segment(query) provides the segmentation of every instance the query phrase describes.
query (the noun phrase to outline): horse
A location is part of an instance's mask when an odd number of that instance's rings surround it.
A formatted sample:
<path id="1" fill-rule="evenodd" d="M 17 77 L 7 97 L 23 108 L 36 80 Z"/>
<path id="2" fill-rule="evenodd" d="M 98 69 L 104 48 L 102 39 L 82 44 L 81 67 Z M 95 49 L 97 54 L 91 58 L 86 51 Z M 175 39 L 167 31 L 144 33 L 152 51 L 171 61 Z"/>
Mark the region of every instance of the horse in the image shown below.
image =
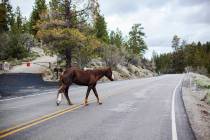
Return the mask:
<path id="1" fill-rule="evenodd" d="M 97 103 L 101 106 L 102 102 L 100 102 L 98 94 L 96 88 L 97 81 L 101 79 L 101 78 L 105 76 L 106 77 L 111 81 L 115 80 L 110 67 L 108 68 L 104 68 L 92 70 L 88 69 L 89 70 L 84 70 L 77 68 L 69 68 L 64 71 L 60 76 L 60 87 L 57 94 L 57 105 L 58 107 L 61 102 L 62 97 L 62 93 L 64 94 L 66 98 L 69 105 L 73 105 L 70 99 L 69 100 L 68 92 L 69 88 L 72 84 L 73 83 L 78 84 L 76 85 L 88 86 L 85 99 L 84 105 L 87 106 L 88 104 L 88 97 L 91 90 L 93 90 L 93 92 L 95 95 L 97 99 Z"/>

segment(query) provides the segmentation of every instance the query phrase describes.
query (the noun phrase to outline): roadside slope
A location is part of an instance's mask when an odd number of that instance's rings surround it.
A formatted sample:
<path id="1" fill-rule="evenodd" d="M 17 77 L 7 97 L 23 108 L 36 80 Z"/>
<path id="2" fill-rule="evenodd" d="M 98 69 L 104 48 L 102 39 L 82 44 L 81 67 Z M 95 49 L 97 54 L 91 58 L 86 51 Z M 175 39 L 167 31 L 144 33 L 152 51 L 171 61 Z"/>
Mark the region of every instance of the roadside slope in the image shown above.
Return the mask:
<path id="1" fill-rule="evenodd" d="M 184 80 L 183 81 L 183 88 L 182 86 L 184 104 L 193 130 L 197 139 L 198 140 L 209 140 L 210 138 L 210 106 L 202 99 L 204 99 L 206 90 L 196 84 L 193 78 L 193 76 L 199 76 L 199 75 L 191 73 L 186 75 Z"/>

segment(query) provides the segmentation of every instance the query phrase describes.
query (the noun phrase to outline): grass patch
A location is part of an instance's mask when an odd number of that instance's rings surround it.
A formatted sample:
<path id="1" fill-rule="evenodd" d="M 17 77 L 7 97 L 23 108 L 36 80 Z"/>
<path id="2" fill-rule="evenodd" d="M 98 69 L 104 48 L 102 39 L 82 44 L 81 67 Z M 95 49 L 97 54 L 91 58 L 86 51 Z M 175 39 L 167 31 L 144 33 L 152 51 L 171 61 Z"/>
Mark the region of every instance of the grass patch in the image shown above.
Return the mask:
<path id="1" fill-rule="evenodd" d="M 203 75 L 195 74 L 194 73 L 193 78 L 194 81 L 197 85 L 198 86 L 202 88 L 205 88 L 210 89 L 210 79 L 207 77 Z"/>
<path id="2" fill-rule="evenodd" d="M 210 78 L 209 78 L 206 76 L 198 74 L 193 74 L 193 82 L 195 82 L 197 86 L 203 89 L 204 89 L 204 90 L 207 94 L 206 93 L 205 99 L 204 99 L 207 104 L 210 105 Z"/>
<path id="3" fill-rule="evenodd" d="M 207 94 L 207 104 L 209 104 L 210 106 L 210 89 Z"/>

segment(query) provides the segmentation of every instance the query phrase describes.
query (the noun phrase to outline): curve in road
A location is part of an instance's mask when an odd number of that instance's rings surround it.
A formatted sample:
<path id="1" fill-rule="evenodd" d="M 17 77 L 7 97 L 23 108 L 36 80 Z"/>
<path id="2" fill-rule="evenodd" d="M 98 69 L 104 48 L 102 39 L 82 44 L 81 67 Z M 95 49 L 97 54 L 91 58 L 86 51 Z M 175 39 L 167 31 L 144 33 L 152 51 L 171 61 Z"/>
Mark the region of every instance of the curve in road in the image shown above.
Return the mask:
<path id="1" fill-rule="evenodd" d="M 172 104 L 172 98 L 174 94 L 175 119 L 177 134 L 177 139 L 191 140 L 195 139 L 193 133 L 187 120 L 187 116 L 185 112 L 181 98 L 180 87 L 176 85 L 178 84 L 183 75 L 164 75 L 164 76 L 142 79 L 130 80 L 99 84 L 98 86 L 99 96 L 103 96 L 104 103 L 100 106 L 95 103 L 92 103 L 87 107 L 80 106 L 75 110 L 70 111 L 37 124 L 7 136 L 3 139 L 32 139 L 84 139 L 99 140 L 116 139 L 125 140 L 129 139 L 134 140 L 138 139 L 147 140 L 164 140 L 173 139 L 172 128 L 172 118 L 171 114 Z M 0 102 L 0 122 L 1 120 L 0 130 L 4 130 L 18 124 L 24 123 L 54 112 L 70 108 L 64 101 L 58 108 L 55 104 L 56 94 L 51 94 L 44 94 L 40 96 L 37 96 L 14 100 L 12 102 L 8 101 Z M 85 87 L 71 89 L 69 90 L 72 101 L 77 105 L 82 103 L 86 89 Z M 95 97 L 91 95 L 90 99 L 95 99 Z M 176 90 L 173 89 L 177 86 Z"/>

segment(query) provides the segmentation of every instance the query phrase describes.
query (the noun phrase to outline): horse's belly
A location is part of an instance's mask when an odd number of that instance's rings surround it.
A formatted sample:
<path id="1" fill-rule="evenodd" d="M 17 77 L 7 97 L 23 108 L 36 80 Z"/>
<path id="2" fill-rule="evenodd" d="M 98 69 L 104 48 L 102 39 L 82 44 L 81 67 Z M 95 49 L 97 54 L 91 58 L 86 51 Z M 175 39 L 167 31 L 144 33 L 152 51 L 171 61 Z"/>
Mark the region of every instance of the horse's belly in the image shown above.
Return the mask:
<path id="1" fill-rule="evenodd" d="M 74 81 L 72 82 L 78 85 L 88 86 L 88 81 L 81 81 L 75 80 L 77 81 Z"/>

